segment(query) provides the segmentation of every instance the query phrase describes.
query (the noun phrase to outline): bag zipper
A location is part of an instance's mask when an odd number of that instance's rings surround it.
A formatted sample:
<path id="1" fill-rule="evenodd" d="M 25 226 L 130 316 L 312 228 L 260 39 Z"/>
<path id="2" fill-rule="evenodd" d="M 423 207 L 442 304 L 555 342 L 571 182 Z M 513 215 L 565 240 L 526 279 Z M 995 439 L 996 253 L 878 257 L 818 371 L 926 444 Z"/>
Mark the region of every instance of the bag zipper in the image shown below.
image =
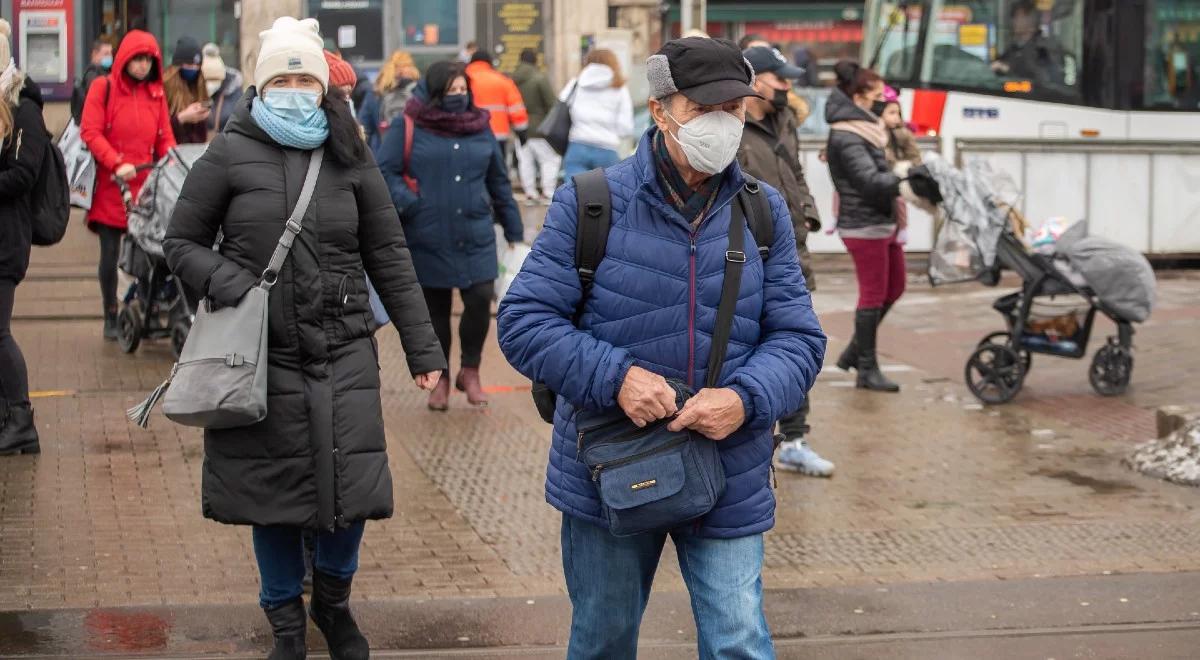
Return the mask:
<path id="1" fill-rule="evenodd" d="M 603 470 L 622 466 L 649 456 L 660 453 L 690 441 L 690 434 L 685 434 L 665 444 L 659 446 L 653 449 L 644 451 L 634 455 L 625 457 L 608 462 L 596 465 L 592 470 L 592 481 L 598 483 L 600 474 Z"/>
<path id="2" fill-rule="evenodd" d="M 579 430 L 577 434 L 577 454 L 582 451 L 584 438 L 587 433 L 592 433 L 615 426 L 631 422 L 626 418 L 621 418 L 584 430 Z M 651 424 L 646 427 L 640 428 L 625 434 L 618 436 L 612 440 L 613 442 L 631 437 L 643 431 L 649 430 L 655 424 Z"/>

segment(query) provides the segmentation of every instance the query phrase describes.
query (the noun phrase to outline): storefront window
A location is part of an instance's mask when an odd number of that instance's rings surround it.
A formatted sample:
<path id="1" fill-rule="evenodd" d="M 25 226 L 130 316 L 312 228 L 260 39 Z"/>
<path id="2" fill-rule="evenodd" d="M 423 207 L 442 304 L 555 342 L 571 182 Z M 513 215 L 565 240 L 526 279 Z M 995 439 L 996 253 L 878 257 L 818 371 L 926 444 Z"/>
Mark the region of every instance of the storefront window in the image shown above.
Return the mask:
<path id="1" fill-rule="evenodd" d="M 157 2 L 146 3 L 150 11 L 149 27 L 160 39 L 165 59 L 170 62 L 176 42 L 182 37 L 191 37 L 201 44 L 212 42 L 220 47 L 223 61 L 231 64 L 238 61 L 239 30 L 234 0 L 161 0 Z"/>
<path id="2" fill-rule="evenodd" d="M 1148 5 L 1146 24 L 1146 49 L 1144 75 L 1145 83 L 1145 107 L 1157 109 L 1182 109 L 1195 110 L 1200 108 L 1200 0 L 1158 0 Z"/>
<path id="3" fill-rule="evenodd" d="M 1082 45 L 1083 2 L 1072 0 L 976 0 L 956 2 L 934 2 L 935 19 L 931 26 L 922 66 L 922 79 L 938 84 L 1006 93 L 1010 95 L 1061 100 L 1077 99 Z"/>
<path id="4" fill-rule="evenodd" d="M 401 5 L 401 19 L 403 28 L 402 41 L 405 46 L 456 46 L 459 42 L 459 3 L 455 0 L 432 1 L 428 0 L 402 0 Z"/>

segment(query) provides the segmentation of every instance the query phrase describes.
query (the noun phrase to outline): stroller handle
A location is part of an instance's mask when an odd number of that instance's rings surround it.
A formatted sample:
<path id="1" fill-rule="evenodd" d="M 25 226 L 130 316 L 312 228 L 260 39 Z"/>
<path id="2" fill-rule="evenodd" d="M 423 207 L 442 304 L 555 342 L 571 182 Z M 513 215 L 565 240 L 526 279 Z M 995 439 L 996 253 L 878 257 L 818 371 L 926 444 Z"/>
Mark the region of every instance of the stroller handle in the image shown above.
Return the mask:
<path id="1" fill-rule="evenodd" d="M 118 176 L 114 173 L 111 178 L 116 184 L 121 194 L 123 203 L 127 213 L 132 209 L 134 201 L 131 188 L 128 181 Z M 135 165 L 135 175 L 140 172 L 151 169 L 156 165 L 152 162 Z"/>

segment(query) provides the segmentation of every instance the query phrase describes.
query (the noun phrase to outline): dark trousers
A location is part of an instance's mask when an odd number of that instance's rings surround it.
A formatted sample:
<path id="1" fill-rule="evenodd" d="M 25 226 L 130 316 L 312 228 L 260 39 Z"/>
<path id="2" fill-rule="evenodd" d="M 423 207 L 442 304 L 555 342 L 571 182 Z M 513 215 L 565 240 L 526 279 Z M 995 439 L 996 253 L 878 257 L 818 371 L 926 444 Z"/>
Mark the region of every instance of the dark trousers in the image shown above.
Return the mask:
<path id="1" fill-rule="evenodd" d="M 305 573 L 305 559 L 302 539 L 303 529 L 299 527 L 274 526 L 270 527 L 254 526 L 252 533 L 253 545 L 261 580 L 260 605 L 270 610 L 301 595 Z M 324 574 L 339 579 L 353 578 L 358 566 L 358 552 L 365 526 L 365 522 L 359 522 L 333 532 L 320 532 L 315 534 L 315 547 L 314 568 Z"/>
<path id="2" fill-rule="evenodd" d="M 879 239 L 868 239 L 842 238 L 854 262 L 859 292 L 857 309 L 876 309 L 894 304 L 902 295 L 906 286 L 906 268 L 903 246 L 896 242 L 894 237 Z"/>
<path id="3" fill-rule="evenodd" d="M 799 436 L 806 436 L 810 430 L 810 426 L 807 423 L 807 417 L 810 410 L 810 404 L 808 395 L 806 395 L 803 401 L 801 408 L 796 412 L 790 415 L 785 416 L 779 420 L 778 431 L 789 439 L 793 439 Z"/>
<path id="4" fill-rule="evenodd" d="M 469 288 L 459 290 L 464 306 L 464 310 L 459 325 L 459 336 L 461 344 L 461 367 L 478 367 L 481 362 L 483 346 L 489 331 L 491 319 L 491 302 L 494 295 L 494 280 L 472 284 Z M 451 327 L 452 289 L 422 288 L 435 332 L 438 337 L 448 364 L 452 342 Z"/>
<path id="5" fill-rule="evenodd" d="M 100 245 L 100 254 L 98 272 L 98 276 L 103 304 L 105 312 L 115 314 L 118 307 L 117 287 L 118 277 L 117 273 L 121 241 L 125 231 L 95 222 L 94 227 L 99 237 Z"/>
<path id="6" fill-rule="evenodd" d="M 16 283 L 8 280 L 0 280 L 0 397 L 4 400 L 0 403 L 9 405 L 27 402 L 29 398 L 27 366 L 21 350 L 11 332 L 11 324 L 14 306 Z"/>

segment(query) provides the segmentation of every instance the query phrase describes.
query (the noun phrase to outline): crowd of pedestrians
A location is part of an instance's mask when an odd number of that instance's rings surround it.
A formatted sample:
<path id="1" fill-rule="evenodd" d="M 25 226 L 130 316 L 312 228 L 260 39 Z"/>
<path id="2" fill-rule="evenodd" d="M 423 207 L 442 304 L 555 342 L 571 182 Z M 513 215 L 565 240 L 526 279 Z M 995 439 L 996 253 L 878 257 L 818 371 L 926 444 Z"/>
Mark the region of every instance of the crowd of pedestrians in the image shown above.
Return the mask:
<path id="1" fill-rule="evenodd" d="M 371 84 L 326 44 L 315 20 L 283 17 L 262 33 L 252 81 L 222 61 L 220 47 L 184 37 L 175 42 L 168 67 L 153 35 L 131 29 L 116 47 L 97 40 L 73 108 L 97 169 L 87 227 L 97 235 L 104 339 L 116 338 L 118 256 L 128 221 L 117 179 L 137 194 L 151 165 L 178 143 L 208 143 L 183 185 L 162 244 L 170 271 L 203 299 L 207 313 L 238 307 L 251 289 L 268 284 L 267 415 L 253 425 L 204 429 L 203 516 L 222 523 L 250 526 L 261 582 L 259 600 L 274 634 L 273 659 L 304 658 L 306 618 L 315 621 L 335 658 L 367 658 L 368 646 L 348 606 L 366 521 L 390 517 L 393 507 L 374 335 L 384 314 L 400 335 L 410 374 L 434 412 L 450 409 L 452 384 L 476 408 L 489 404 L 480 372 L 498 278 L 496 224 L 511 249 L 527 241 L 507 161 L 515 153 L 526 205 L 549 204 L 544 225 L 497 311 L 498 343 L 505 357 L 549 396 L 550 448 L 545 499 L 561 513 L 562 564 L 574 610 L 569 655 L 573 658 L 634 657 L 640 621 L 667 536 L 672 537 L 692 600 L 702 657 L 770 658 L 774 652 L 762 609 L 763 533 L 774 525 L 773 466 L 828 477 L 835 468 L 809 445 L 808 392 L 821 368 L 827 343 L 808 296 L 815 283 L 805 238 L 822 225 L 801 165 L 797 129 L 808 109 L 791 88 L 812 76 L 761 39 L 742 44 L 699 36 L 669 41 L 646 62 L 651 127 L 635 137 L 632 96 L 616 54 L 601 48 L 587 53 L 577 74 L 556 92 L 533 50 L 523 52 L 511 78 L 495 69 L 488 48 L 473 48 L 419 71 L 410 53 L 394 51 Z M 895 163 L 921 157 L 879 75 L 846 61 L 828 105 L 828 163 L 838 193 L 837 228 L 853 258 L 860 290 L 854 338 L 838 360 L 866 390 L 898 390 L 879 370 L 876 346 L 879 323 L 904 292 L 904 215 Z M 7 24 L 0 21 L 0 139 L 0 422 L 0 454 L 38 452 L 24 359 L 10 330 L 15 291 L 29 264 L 31 222 L 23 196 L 42 166 L 36 145 L 48 143 L 38 89 L 13 64 Z M 706 509 L 681 516 L 673 491 L 654 489 L 659 480 L 695 480 L 681 452 L 709 452 L 722 475 Z M 590 463 L 585 448 L 604 414 L 649 450 L 624 458 L 625 472 Z M 539 129 L 558 105 L 572 120 L 564 154 L 559 154 Z M 453 295 L 462 300 L 457 371 L 451 381 Z M 656 524 L 632 533 L 613 533 L 644 506 Z M 307 611 L 302 594 L 307 573 L 313 587 Z M 621 159 L 628 139 L 638 138 L 634 155 Z M 272 258 L 286 242 L 282 267 Z"/>

